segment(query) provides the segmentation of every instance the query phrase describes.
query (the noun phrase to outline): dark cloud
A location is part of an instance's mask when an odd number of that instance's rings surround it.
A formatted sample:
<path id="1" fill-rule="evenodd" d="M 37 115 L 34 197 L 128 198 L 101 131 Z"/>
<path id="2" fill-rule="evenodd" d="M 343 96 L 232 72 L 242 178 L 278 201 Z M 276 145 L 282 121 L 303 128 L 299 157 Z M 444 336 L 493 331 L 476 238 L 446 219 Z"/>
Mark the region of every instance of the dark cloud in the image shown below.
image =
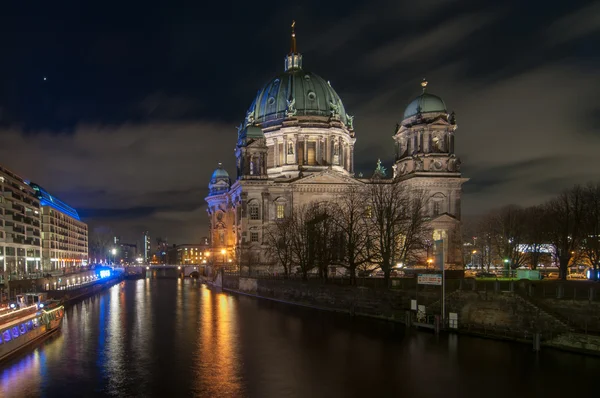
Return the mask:
<path id="1" fill-rule="evenodd" d="M 391 171 L 394 125 L 401 120 L 404 108 L 420 92 L 419 81 L 426 75 L 430 91 L 443 97 L 449 109 L 458 113 L 457 152 L 463 159 L 463 173 L 472 179 L 465 185 L 464 214 L 473 214 L 508 203 L 536 204 L 571 184 L 600 178 L 595 166 L 600 144 L 597 92 L 599 85 L 597 43 L 600 38 L 600 7 L 592 1 L 546 2 L 453 0 L 403 1 L 382 0 L 373 2 L 311 2 L 300 5 L 273 2 L 258 8 L 252 3 L 226 4 L 197 4 L 180 7 L 127 2 L 117 12 L 109 7 L 98 8 L 85 4 L 65 10 L 53 4 L 34 15 L 29 11 L 6 9 L 5 35 L 0 36 L 4 60 L 0 65 L 0 162 L 72 203 L 93 226 L 105 225 L 132 241 L 147 229 L 154 236 L 168 236 L 172 242 L 195 241 L 207 232 L 204 200 L 210 175 L 219 160 L 233 173 L 236 129 L 257 90 L 273 75 L 281 72 L 289 43 L 289 22 L 296 18 L 299 44 L 306 67 L 331 81 L 350 113 L 356 116 L 355 168 L 369 175 L 379 157 Z"/>

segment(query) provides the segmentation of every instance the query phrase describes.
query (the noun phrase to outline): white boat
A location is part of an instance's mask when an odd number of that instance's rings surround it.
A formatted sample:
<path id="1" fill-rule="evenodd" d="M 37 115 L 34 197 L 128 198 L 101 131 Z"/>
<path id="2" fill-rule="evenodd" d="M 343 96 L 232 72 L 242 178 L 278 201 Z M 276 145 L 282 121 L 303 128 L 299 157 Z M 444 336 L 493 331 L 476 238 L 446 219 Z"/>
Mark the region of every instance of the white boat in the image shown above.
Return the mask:
<path id="1" fill-rule="evenodd" d="M 50 302 L 46 300 L 45 293 L 29 293 L 17 296 L 17 303 L 12 303 L 6 308 L 0 311 L 0 361 L 5 359 L 31 344 L 47 336 L 60 329 L 64 313 L 64 307 L 56 302 Z"/>

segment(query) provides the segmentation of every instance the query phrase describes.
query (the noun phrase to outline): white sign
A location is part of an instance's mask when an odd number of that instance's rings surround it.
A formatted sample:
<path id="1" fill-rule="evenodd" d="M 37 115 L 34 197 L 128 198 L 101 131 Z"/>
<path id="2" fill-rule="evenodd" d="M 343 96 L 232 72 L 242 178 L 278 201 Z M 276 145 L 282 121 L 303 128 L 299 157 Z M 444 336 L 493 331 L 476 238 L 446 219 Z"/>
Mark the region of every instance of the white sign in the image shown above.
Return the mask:
<path id="1" fill-rule="evenodd" d="M 417 310 L 417 300 L 411 300 L 411 310 Z"/>
<path id="2" fill-rule="evenodd" d="M 459 328 L 458 327 L 458 318 L 457 313 L 449 313 L 449 327 L 455 329 Z"/>
<path id="3" fill-rule="evenodd" d="M 427 285 L 438 285 L 438 286 L 442 285 L 442 275 L 440 274 L 419 274 L 418 277 L 418 284 Z"/>

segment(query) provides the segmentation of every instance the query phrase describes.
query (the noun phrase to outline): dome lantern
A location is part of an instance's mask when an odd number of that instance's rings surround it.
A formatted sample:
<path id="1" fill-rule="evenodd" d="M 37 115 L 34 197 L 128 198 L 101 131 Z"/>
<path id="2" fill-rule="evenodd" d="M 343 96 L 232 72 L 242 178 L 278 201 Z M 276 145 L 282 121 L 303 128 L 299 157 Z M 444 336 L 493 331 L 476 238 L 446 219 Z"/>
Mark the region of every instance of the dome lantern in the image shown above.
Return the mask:
<path id="1" fill-rule="evenodd" d="M 295 31 L 295 19 L 291 26 L 291 44 L 290 53 L 286 56 L 285 61 L 285 72 L 292 70 L 297 69 L 302 69 L 302 55 L 297 51 L 297 47 Z"/>

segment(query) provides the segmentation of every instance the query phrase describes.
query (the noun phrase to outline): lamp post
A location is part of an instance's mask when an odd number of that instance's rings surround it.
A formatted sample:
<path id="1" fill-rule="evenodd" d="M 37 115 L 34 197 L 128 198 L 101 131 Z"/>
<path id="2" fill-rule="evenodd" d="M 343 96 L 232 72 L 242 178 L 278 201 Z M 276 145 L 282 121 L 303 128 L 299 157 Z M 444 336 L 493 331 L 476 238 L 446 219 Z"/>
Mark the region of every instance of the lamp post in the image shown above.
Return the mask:
<path id="1" fill-rule="evenodd" d="M 473 267 L 474 263 L 473 263 L 475 255 L 477 252 L 477 250 L 473 250 L 472 252 L 471 261 L 471 267 Z"/>
<path id="2" fill-rule="evenodd" d="M 503 261 L 505 265 L 506 269 L 506 273 L 507 277 L 510 277 L 510 260 L 508 259 L 504 259 Z"/>
<path id="3" fill-rule="evenodd" d="M 116 260 L 116 255 L 117 251 L 116 248 L 113 248 L 111 251 L 111 252 L 113 256 L 113 265 L 115 264 Z"/>
<path id="4" fill-rule="evenodd" d="M 227 263 L 226 262 L 226 253 L 227 253 L 226 249 L 222 249 L 221 252 L 221 253 L 223 257 L 223 264 Z"/>

